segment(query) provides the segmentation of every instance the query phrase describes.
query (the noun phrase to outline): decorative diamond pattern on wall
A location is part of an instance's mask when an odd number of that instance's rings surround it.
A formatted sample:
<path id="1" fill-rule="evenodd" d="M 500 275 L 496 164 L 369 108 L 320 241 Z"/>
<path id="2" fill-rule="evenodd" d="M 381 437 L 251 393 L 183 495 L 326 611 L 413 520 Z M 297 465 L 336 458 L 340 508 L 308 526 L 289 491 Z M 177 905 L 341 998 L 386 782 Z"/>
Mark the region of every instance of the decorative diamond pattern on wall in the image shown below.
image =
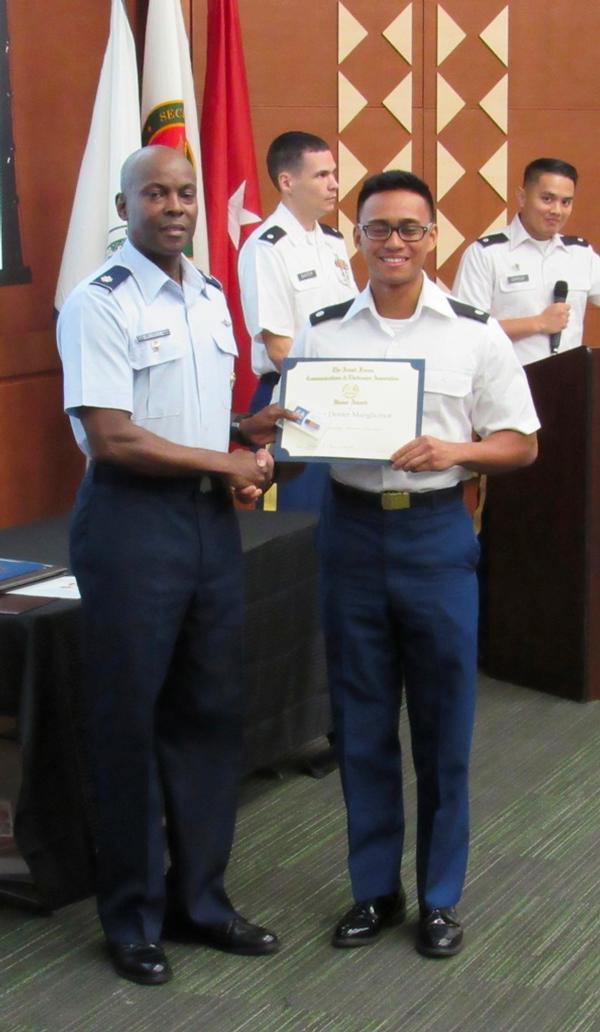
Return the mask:
<path id="1" fill-rule="evenodd" d="M 338 0 L 338 98 L 340 206 L 339 225 L 353 254 L 352 232 L 358 191 L 364 177 L 384 169 L 405 168 L 424 176 L 436 192 L 439 232 L 436 260 L 440 282 L 452 284 L 462 245 L 505 223 L 508 190 L 509 10 L 508 0 L 376 0 Z"/>
<path id="2" fill-rule="evenodd" d="M 356 218 L 356 200 L 362 179 L 385 168 L 411 168 L 414 151 L 413 140 L 413 114 L 415 105 L 413 63 L 415 52 L 413 42 L 415 10 L 422 8 L 421 0 L 376 0 L 345 0 L 338 3 L 338 129 L 339 205 L 338 226 L 343 234 L 350 254 L 356 253 L 352 238 L 352 228 Z"/>
<path id="3" fill-rule="evenodd" d="M 438 8 L 437 29 L 437 61 L 438 67 L 448 57 L 465 38 L 466 34 L 463 30 L 440 5 Z"/>
<path id="4" fill-rule="evenodd" d="M 412 74 L 409 73 L 383 100 L 383 104 L 406 129 L 410 133 L 412 133 Z"/>
<path id="5" fill-rule="evenodd" d="M 465 101 L 449 83 L 438 72 L 437 81 L 437 113 L 436 122 L 438 135 L 444 129 L 465 106 Z"/>
<path id="6" fill-rule="evenodd" d="M 509 10 L 507 5 L 480 34 L 480 37 L 483 41 L 506 67 L 508 67 L 508 53 L 509 47 L 508 24 L 508 16 Z"/>
<path id="7" fill-rule="evenodd" d="M 440 280 L 452 284 L 462 244 L 505 224 L 508 187 L 508 112 L 509 6 L 505 3 L 500 7 L 497 0 L 478 0 L 477 4 L 467 4 L 462 0 L 445 0 L 437 5 L 437 19 L 436 170 L 439 234 L 436 260 Z M 498 197 L 502 202 L 502 209 L 498 212 Z"/>
<path id="8" fill-rule="evenodd" d="M 338 72 L 338 132 L 342 132 L 346 127 L 354 118 L 367 104 L 367 100 L 353 85 L 344 75 L 342 72 Z"/>
<path id="9" fill-rule="evenodd" d="M 399 169 L 408 170 L 412 169 L 412 143 L 410 140 L 401 151 L 392 158 L 390 162 L 385 166 L 384 171 Z"/>
<path id="10" fill-rule="evenodd" d="M 359 44 L 368 35 L 367 31 L 360 23 L 347 9 L 342 3 L 338 3 L 338 64 L 341 64 L 344 60 Z"/>
<path id="11" fill-rule="evenodd" d="M 412 65 L 413 29 L 412 12 L 412 2 L 401 12 L 387 28 L 383 30 L 382 34 L 405 60 L 408 64 Z"/>
<path id="12" fill-rule="evenodd" d="M 479 171 L 482 176 L 499 195 L 503 201 L 507 202 L 507 142 L 505 141 L 498 150 L 490 158 Z"/>
<path id="13" fill-rule="evenodd" d="M 340 201 L 344 199 L 349 192 L 354 188 L 367 173 L 368 169 L 359 160 L 340 140 L 338 148 L 338 167 L 339 197 Z"/>
<path id="14" fill-rule="evenodd" d="M 508 74 L 506 74 L 496 84 L 480 101 L 480 105 L 486 113 L 499 127 L 503 133 L 507 134 L 508 124 Z"/>

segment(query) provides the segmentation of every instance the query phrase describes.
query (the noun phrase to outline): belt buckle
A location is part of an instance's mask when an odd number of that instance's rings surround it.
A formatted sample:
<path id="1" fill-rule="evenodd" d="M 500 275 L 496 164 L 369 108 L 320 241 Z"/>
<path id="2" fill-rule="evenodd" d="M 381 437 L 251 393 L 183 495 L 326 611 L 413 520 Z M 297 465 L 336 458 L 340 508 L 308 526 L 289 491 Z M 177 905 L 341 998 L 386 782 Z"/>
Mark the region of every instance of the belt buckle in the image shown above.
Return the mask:
<path id="1" fill-rule="evenodd" d="M 384 491 L 381 496 L 381 505 L 383 510 L 390 511 L 395 511 L 409 509 L 411 504 L 410 492 L 406 491 Z"/>

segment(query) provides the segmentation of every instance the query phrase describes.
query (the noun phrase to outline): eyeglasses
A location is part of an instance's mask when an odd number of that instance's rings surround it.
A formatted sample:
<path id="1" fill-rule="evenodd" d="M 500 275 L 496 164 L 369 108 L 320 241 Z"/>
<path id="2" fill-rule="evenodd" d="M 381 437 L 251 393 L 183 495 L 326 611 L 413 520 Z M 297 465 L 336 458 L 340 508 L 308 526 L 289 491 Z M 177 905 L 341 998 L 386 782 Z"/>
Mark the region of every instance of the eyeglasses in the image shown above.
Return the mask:
<path id="1" fill-rule="evenodd" d="M 375 220 L 358 227 L 364 232 L 368 239 L 375 241 L 385 241 L 389 239 L 395 231 L 404 242 L 418 242 L 422 240 L 426 234 L 432 228 L 433 222 L 423 225 L 418 224 L 410 221 L 403 221 L 394 226 L 386 221 L 380 220 Z"/>

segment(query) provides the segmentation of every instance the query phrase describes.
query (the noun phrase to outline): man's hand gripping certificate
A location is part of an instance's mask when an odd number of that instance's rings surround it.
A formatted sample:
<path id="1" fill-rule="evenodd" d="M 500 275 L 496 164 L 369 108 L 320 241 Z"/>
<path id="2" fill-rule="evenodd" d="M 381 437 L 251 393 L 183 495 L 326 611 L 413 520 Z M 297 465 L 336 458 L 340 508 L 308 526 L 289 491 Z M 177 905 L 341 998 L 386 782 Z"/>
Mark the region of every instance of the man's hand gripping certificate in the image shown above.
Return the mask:
<path id="1" fill-rule="evenodd" d="M 275 460 L 281 462 L 334 461 L 387 462 L 395 451 L 421 434 L 425 359 L 298 359 L 285 359 L 283 366 L 279 404 L 297 414 L 298 422 L 285 421 L 279 430 L 273 452 Z"/>

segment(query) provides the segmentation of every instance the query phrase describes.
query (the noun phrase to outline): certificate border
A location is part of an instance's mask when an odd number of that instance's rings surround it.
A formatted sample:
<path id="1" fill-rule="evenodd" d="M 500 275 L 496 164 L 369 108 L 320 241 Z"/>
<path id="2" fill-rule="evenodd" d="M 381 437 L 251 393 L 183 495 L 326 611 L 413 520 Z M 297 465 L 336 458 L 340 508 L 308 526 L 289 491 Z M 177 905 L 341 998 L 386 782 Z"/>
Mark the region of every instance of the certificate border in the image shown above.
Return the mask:
<path id="1" fill-rule="evenodd" d="M 371 364 L 380 363 L 401 363 L 408 364 L 418 372 L 418 388 L 416 430 L 415 436 L 421 436 L 424 396 L 425 358 L 387 358 L 351 357 L 335 355 L 326 357 L 313 358 L 297 357 L 284 359 L 282 365 L 279 404 L 285 408 L 285 398 L 287 386 L 287 371 L 295 368 L 300 363 L 343 362 L 354 363 L 367 362 Z M 379 459 L 340 458 L 332 456 L 315 456 L 311 454 L 290 456 L 288 451 L 281 446 L 283 428 L 278 428 L 272 451 L 275 461 L 292 463 L 297 462 L 324 463 L 338 465 L 372 464 L 382 466 L 386 461 Z"/>

